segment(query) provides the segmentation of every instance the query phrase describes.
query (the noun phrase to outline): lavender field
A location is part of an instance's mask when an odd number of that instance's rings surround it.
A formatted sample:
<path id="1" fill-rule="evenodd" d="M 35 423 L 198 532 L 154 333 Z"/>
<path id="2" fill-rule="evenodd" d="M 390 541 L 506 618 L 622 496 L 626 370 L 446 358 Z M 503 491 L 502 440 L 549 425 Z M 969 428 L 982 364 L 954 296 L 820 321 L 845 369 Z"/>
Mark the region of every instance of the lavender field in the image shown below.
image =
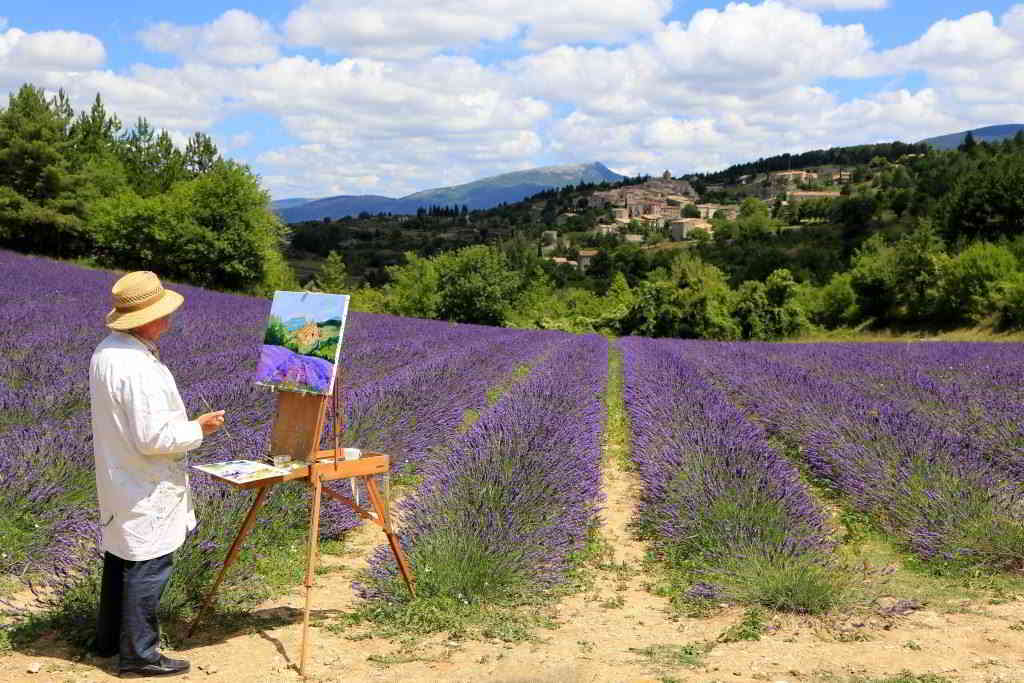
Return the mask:
<path id="1" fill-rule="evenodd" d="M 621 351 L 631 468 L 642 489 L 631 510 L 641 534 L 669 565 L 685 568 L 687 580 L 675 588 L 682 597 L 735 600 L 802 612 L 826 612 L 841 602 L 842 539 L 835 511 L 858 514 L 901 551 L 935 568 L 971 567 L 993 572 L 1024 569 L 1024 369 L 1020 344 L 756 344 L 580 336 L 548 331 L 503 329 L 351 312 L 340 357 L 345 445 L 388 452 L 407 487 L 397 507 L 400 532 L 425 600 L 495 601 L 564 584 L 602 523 L 602 458 L 610 348 Z M 88 356 L 106 332 L 102 324 L 115 274 L 0 251 L 0 510 L 0 577 L 20 577 L 38 587 L 41 603 L 67 618 L 69 630 L 90 621 L 99 561 L 87 385 Z M 160 346 L 191 414 L 204 413 L 206 404 L 228 410 L 228 431 L 212 436 L 192 457 L 193 463 L 265 456 L 275 399 L 253 383 L 269 301 L 175 285 L 187 300 Z M 167 601 L 170 612 L 187 614 L 209 582 L 249 504 L 249 496 L 194 474 L 192 482 L 200 525 L 179 553 Z M 308 507 L 303 487 L 275 490 L 223 600 L 243 609 L 267 595 L 251 589 L 252 580 L 286 558 L 297 570 Z M 357 589 L 365 599 L 390 604 L 405 598 L 388 553 L 379 547 Z M 360 521 L 348 509 L 326 502 L 322 535 L 342 540 Z"/>
<path id="2" fill-rule="evenodd" d="M 930 572 L 1019 572 L 1024 566 L 1024 482 L 1020 456 L 1024 438 L 1020 344 L 961 343 L 795 344 L 733 343 L 629 338 L 621 341 L 625 371 L 625 403 L 632 425 L 633 455 L 644 486 L 640 522 L 671 564 L 691 566 L 691 594 L 709 598 L 731 597 L 799 611 L 824 611 L 839 598 L 842 569 L 833 553 L 844 531 L 825 514 L 826 503 L 838 516 L 856 514 Z"/>
<path id="3" fill-rule="evenodd" d="M 107 332 L 101 323 L 109 305 L 109 290 L 118 275 L 0 251 L 0 494 L 0 504 L 6 512 L 0 521 L 0 574 L 30 577 L 48 587 L 41 594 L 56 610 L 78 609 L 84 619 L 99 565 L 95 542 L 98 534 L 88 402 L 87 370 L 91 351 Z M 393 454 L 398 473 L 417 474 L 446 453 L 470 414 L 483 410 L 503 383 L 544 360 L 575 348 L 575 337 L 559 332 L 511 330 L 369 314 L 351 313 L 339 364 L 344 391 L 344 444 Z M 190 455 L 193 463 L 265 456 L 274 406 L 273 394 L 252 384 L 270 301 L 174 285 L 187 299 L 160 345 L 162 358 L 174 373 L 190 414 L 204 413 L 206 404 L 227 409 L 229 433 L 219 432 Z M 191 479 L 200 525 L 177 556 L 175 574 L 166 599 L 174 609 L 192 606 L 221 560 L 250 502 L 247 494 L 221 486 L 194 472 Z M 243 557 L 239 581 L 262 569 L 261 560 L 302 541 L 308 512 L 305 489 L 297 486 L 276 489 Z M 323 537 L 339 538 L 361 522 L 351 511 L 325 501 Z M 607 362 L 596 347 L 586 360 L 593 371 L 604 373 Z M 333 426 L 325 425 L 325 441 Z"/>

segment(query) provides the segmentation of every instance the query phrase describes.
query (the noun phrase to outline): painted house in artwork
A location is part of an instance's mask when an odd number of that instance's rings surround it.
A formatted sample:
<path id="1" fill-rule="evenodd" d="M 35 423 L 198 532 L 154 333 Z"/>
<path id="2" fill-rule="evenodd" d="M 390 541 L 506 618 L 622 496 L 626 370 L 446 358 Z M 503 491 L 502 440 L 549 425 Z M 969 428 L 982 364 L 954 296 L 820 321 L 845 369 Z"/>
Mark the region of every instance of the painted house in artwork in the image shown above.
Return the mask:
<path id="1" fill-rule="evenodd" d="M 310 321 L 296 331 L 295 335 L 299 346 L 307 348 L 315 346 L 320 341 L 321 337 L 320 329 L 315 322 Z"/>

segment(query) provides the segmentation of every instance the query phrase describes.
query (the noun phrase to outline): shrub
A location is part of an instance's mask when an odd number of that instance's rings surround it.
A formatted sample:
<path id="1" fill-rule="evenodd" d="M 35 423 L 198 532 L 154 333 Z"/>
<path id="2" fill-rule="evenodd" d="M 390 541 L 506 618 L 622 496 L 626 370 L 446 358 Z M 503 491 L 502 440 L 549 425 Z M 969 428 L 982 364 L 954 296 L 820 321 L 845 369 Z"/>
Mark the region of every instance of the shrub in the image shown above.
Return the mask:
<path id="1" fill-rule="evenodd" d="M 999 307 L 997 283 L 1016 272 L 1017 262 L 1011 251 L 1006 247 L 984 242 L 977 242 L 969 246 L 951 260 L 942 271 L 943 311 L 946 318 L 955 321 L 979 322 L 984 317 L 996 311 Z"/>

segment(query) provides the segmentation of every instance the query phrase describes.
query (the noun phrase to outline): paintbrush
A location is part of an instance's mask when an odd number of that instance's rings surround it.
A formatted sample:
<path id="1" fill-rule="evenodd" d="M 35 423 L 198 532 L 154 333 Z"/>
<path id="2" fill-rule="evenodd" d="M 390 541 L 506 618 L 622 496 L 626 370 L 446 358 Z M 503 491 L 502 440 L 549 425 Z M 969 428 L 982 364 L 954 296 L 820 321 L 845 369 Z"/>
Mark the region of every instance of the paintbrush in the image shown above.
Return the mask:
<path id="1" fill-rule="evenodd" d="M 214 412 L 211 405 L 205 398 L 201 393 L 199 396 L 209 412 Z M 224 433 L 229 439 L 233 440 L 225 425 L 221 425 L 221 429 Z"/>

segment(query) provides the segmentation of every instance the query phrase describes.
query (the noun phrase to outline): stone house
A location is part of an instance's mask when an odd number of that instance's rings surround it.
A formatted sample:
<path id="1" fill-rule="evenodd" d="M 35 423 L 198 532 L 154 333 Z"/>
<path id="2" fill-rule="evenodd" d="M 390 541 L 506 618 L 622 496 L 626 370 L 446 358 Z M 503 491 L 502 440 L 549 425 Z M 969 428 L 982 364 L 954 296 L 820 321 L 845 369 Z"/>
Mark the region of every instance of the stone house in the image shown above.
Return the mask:
<path id="1" fill-rule="evenodd" d="M 660 215 L 666 219 L 677 219 L 681 217 L 681 206 L 677 205 L 666 205 L 660 208 Z"/>
<path id="2" fill-rule="evenodd" d="M 797 201 L 821 198 L 830 198 L 839 197 L 841 193 L 838 191 L 791 191 L 787 193 L 787 201 Z"/>
<path id="3" fill-rule="evenodd" d="M 625 242 L 627 243 L 642 244 L 644 241 L 644 235 L 630 233 L 632 234 L 625 234 L 623 237 Z"/>
<path id="4" fill-rule="evenodd" d="M 651 214 L 644 214 L 638 217 L 639 221 L 648 227 L 657 229 L 663 227 L 666 223 L 666 218 L 659 214 L 649 213 Z"/>
<path id="5" fill-rule="evenodd" d="M 777 171 L 770 176 L 773 183 L 781 185 L 795 185 L 813 181 L 817 179 L 817 174 L 812 172 L 801 170 Z"/>
<path id="6" fill-rule="evenodd" d="M 711 222 L 705 219 L 693 218 L 684 218 L 670 222 L 671 233 L 673 241 L 680 241 L 688 238 L 693 230 L 702 229 L 709 233 L 713 233 L 713 227 Z"/>
<path id="7" fill-rule="evenodd" d="M 700 212 L 700 218 L 708 220 L 715 217 L 716 213 L 721 212 L 717 215 L 723 216 L 729 220 L 734 220 L 738 217 L 739 207 L 735 205 L 707 204 L 698 204 L 697 207 Z"/>
<path id="8" fill-rule="evenodd" d="M 690 204 L 695 204 L 694 200 L 690 197 L 682 195 L 673 194 L 671 195 L 666 195 L 665 198 L 666 203 L 670 206 L 679 206 L 681 207 Z"/>
<path id="9" fill-rule="evenodd" d="M 592 260 L 599 252 L 597 249 L 586 249 L 578 251 L 578 261 L 580 270 L 585 271 L 589 268 Z"/>

